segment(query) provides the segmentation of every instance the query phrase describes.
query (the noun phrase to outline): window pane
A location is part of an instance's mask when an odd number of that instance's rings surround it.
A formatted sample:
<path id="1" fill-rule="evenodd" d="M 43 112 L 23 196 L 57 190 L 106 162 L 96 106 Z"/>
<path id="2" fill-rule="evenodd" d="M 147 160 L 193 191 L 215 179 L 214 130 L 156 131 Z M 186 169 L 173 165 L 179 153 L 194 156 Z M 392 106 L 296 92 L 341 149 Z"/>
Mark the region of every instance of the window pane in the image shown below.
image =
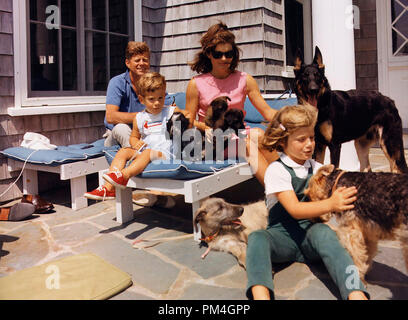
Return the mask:
<path id="1" fill-rule="evenodd" d="M 300 48 L 304 53 L 304 45 L 303 12 L 303 5 L 295 0 L 285 0 L 285 21 L 286 43 L 286 51 L 287 65 L 293 65 L 295 56 L 298 48 Z"/>
<path id="2" fill-rule="evenodd" d="M 76 1 L 74 0 L 61 0 L 61 20 L 62 25 L 76 27 Z"/>
<path id="3" fill-rule="evenodd" d="M 392 32 L 393 46 L 393 53 L 397 56 L 408 55 L 408 42 L 407 44 L 408 36 L 408 11 L 404 10 L 405 8 L 400 5 L 399 3 L 394 0 L 392 3 L 392 24 L 393 28 Z"/>
<path id="4" fill-rule="evenodd" d="M 77 41 L 76 32 L 71 30 L 62 29 L 62 57 L 63 79 L 63 89 L 68 91 L 77 90 Z"/>
<path id="5" fill-rule="evenodd" d="M 126 71 L 125 60 L 125 52 L 127 44 L 129 40 L 127 37 L 114 36 L 110 36 L 110 76 L 113 77 Z"/>
<path id="6" fill-rule="evenodd" d="M 31 50 L 30 54 L 31 60 L 31 91 L 53 91 L 58 90 L 58 80 L 59 76 L 58 71 L 58 34 L 57 30 L 50 30 L 46 29 L 45 25 L 31 24 L 30 27 Z"/>
<path id="7" fill-rule="evenodd" d="M 109 0 L 109 28 L 110 32 L 112 32 L 124 34 L 128 34 L 128 16 L 129 12 L 128 7 L 128 0 Z"/>
<path id="8" fill-rule="evenodd" d="M 107 60 L 106 51 L 107 47 L 106 40 L 106 35 L 97 33 L 87 32 L 86 35 L 86 91 L 105 91 L 107 88 Z"/>
<path id="9" fill-rule="evenodd" d="M 46 22 L 46 18 L 51 14 L 46 14 L 46 8 L 51 5 L 55 5 L 55 6 L 59 5 L 57 0 L 30 0 L 30 19 L 33 20 L 37 21 Z"/>
<path id="10" fill-rule="evenodd" d="M 106 0 L 85 0 L 85 24 L 86 28 L 100 30 L 106 30 Z"/>

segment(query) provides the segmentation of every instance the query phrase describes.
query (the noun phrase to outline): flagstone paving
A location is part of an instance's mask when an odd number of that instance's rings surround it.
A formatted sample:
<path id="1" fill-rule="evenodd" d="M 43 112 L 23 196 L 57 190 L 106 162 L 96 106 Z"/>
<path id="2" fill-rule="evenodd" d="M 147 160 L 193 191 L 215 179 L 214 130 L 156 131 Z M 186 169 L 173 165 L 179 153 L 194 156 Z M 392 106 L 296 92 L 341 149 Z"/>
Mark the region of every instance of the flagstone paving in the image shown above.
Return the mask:
<path id="1" fill-rule="evenodd" d="M 200 258 L 206 249 L 190 237 L 161 243 L 142 249 L 133 248 L 132 244 L 135 239 L 145 239 L 186 236 L 192 233 L 191 214 L 191 205 L 185 204 L 182 197 L 176 196 L 177 206 L 171 210 L 144 208 L 134 205 L 134 220 L 124 225 L 116 223 L 114 201 L 96 202 L 90 200 L 89 207 L 73 212 L 69 206 L 69 192 L 59 189 L 40 195 L 55 204 L 55 211 L 49 214 L 35 215 L 32 219 L 21 222 L 0 222 L 0 278 L 16 271 L 42 264 L 68 256 L 88 252 L 95 254 L 131 275 L 133 283 L 128 289 L 112 298 L 118 300 L 245 300 L 246 273 L 231 254 L 213 251 L 204 259 Z M 293 263 L 276 265 L 274 279 L 276 289 L 275 295 L 278 300 L 335 300 L 340 299 L 339 293 L 323 265 L 319 263 L 311 265 Z M 408 300 L 408 277 L 399 243 L 392 241 L 380 242 L 379 252 L 374 261 L 372 269 L 367 275 L 367 288 L 373 300 Z M 257 180 L 253 179 L 216 195 L 238 204 L 244 193 L 248 201 L 262 201 L 263 191 Z M 380 150 L 372 149 L 370 156 L 374 170 L 389 170 L 388 165 Z"/>

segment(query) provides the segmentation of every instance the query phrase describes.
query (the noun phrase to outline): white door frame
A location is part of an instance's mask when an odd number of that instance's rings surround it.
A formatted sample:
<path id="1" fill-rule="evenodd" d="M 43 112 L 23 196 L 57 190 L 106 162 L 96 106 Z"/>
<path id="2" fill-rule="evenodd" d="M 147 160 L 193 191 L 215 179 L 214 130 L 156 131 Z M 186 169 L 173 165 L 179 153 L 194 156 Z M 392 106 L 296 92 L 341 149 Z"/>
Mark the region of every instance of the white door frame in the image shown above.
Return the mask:
<path id="1" fill-rule="evenodd" d="M 389 80 L 389 68 L 395 66 L 399 65 L 404 62 L 408 63 L 408 56 L 398 57 L 393 56 L 391 40 L 392 39 L 391 20 L 391 1 L 377 0 L 376 1 L 377 34 L 378 65 L 378 73 L 379 91 L 386 95 L 390 95 Z"/>

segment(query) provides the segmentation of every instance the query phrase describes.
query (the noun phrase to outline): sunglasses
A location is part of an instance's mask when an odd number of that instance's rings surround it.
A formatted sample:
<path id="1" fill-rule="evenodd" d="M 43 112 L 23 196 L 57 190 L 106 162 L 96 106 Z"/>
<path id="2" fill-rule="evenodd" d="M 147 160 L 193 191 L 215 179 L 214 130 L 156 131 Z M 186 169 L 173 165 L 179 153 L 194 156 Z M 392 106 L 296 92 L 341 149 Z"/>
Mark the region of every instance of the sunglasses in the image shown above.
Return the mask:
<path id="1" fill-rule="evenodd" d="M 220 59 L 224 56 L 228 59 L 235 57 L 233 56 L 235 55 L 233 50 L 232 50 L 225 52 L 213 50 L 212 49 L 211 53 L 214 59 Z"/>

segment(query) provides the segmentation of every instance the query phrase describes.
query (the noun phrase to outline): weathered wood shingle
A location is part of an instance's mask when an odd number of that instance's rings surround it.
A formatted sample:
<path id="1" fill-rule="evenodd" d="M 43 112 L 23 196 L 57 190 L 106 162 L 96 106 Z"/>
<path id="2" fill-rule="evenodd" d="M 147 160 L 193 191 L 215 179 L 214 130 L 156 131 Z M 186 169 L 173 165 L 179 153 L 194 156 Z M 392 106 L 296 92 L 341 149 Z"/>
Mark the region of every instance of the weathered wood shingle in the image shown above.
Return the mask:
<path id="1" fill-rule="evenodd" d="M 282 1 L 276 0 L 253 0 L 249 1 L 239 0 L 187 1 L 152 1 L 144 0 L 142 4 L 143 8 L 143 39 L 148 43 L 152 50 L 152 68 L 162 73 L 166 78 L 169 92 L 185 91 L 188 82 L 194 74 L 190 69 L 188 65 L 200 47 L 200 39 L 210 26 L 220 21 L 224 22 L 236 36 L 236 41 L 242 51 L 241 62 L 238 69 L 253 75 L 263 92 L 278 92 L 285 89 L 280 75 L 283 69 L 284 51 L 283 22 L 282 18 L 283 8 Z"/>

